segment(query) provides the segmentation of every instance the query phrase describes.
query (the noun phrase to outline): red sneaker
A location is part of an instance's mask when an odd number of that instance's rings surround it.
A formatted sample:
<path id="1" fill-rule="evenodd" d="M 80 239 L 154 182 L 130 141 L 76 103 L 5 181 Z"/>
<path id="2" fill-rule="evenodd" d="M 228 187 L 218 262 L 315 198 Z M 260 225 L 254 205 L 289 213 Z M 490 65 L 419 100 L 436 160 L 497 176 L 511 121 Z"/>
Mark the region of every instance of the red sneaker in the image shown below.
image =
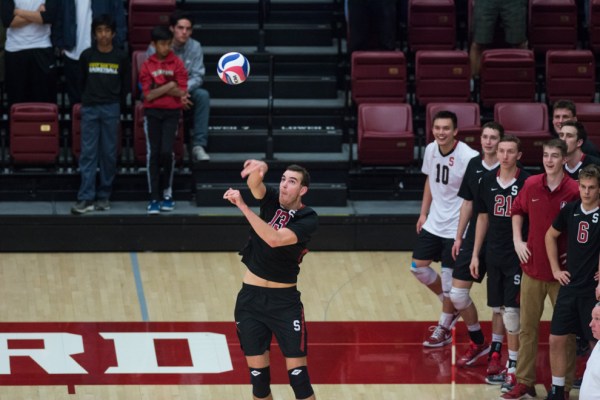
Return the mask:
<path id="1" fill-rule="evenodd" d="M 429 327 L 433 331 L 431 335 L 427 340 L 423 342 L 423 346 L 428 347 L 441 347 L 450 343 L 452 339 L 451 331 L 447 329 L 440 325 Z"/>
<path id="2" fill-rule="evenodd" d="M 457 360 L 456 364 L 458 367 L 462 367 L 469 366 L 473 364 L 481 357 L 489 353 L 490 347 L 486 342 L 480 345 L 474 344 L 476 343 L 471 342 L 467 350 L 462 357 Z"/>
<path id="3" fill-rule="evenodd" d="M 531 399 L 536 397 L 536 392 L 534 387 L 527 386 L 521 383 L 517 383 L 512 390 L 500 396 L 500 399 L 509 400 Z"/>
<path id="4" fill-rule="evenodd" d="M 488 376 L 493 375 L 498 375 L 502 373 L 504 369 L 504 368 L 501 363 L 501 354 L 497 352 L 493 352 L 490 357 L 489 359 L 487 368 L 486 373 Z"/>

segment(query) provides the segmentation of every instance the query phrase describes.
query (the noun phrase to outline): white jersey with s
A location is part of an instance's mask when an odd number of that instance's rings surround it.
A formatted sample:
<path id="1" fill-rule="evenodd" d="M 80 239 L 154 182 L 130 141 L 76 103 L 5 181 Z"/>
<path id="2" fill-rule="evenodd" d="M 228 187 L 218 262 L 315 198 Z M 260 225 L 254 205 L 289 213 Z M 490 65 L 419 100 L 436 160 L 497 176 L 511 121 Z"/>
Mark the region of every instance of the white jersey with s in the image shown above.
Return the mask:
<path id="1" fill-rule="evenodd" d="M 463 142 L 457 141 L 453 149 L 447 155 L 442 155 L 436 142 L 430 143 L 425 149 L 422 172 L 427 175 L 432 197 L 432 201 L 428 216 L 423 228 L 435 235 L 443 238 L 454 239 L 457 231 L 460 209 L 463 199 L 457 196 L 468 164 L 471 159 L 479 154 Z"/>

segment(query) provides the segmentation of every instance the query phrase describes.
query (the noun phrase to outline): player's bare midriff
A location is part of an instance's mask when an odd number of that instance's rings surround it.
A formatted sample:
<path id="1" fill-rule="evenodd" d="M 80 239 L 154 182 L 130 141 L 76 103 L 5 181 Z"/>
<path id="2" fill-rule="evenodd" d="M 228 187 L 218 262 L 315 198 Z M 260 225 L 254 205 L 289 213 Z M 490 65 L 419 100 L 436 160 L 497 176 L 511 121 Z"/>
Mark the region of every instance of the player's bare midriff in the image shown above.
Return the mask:
<path id="1" fill-rule="evenodd" d="M 250 270 L 246 270 L 246 272 L 243 281 L 246 284 L 263 287 L 270 288 L 287 288 L 292 287 L 297 285 L 294 283 L 286 283 L 270 281 L 259 277 L 251 272 Z"/>

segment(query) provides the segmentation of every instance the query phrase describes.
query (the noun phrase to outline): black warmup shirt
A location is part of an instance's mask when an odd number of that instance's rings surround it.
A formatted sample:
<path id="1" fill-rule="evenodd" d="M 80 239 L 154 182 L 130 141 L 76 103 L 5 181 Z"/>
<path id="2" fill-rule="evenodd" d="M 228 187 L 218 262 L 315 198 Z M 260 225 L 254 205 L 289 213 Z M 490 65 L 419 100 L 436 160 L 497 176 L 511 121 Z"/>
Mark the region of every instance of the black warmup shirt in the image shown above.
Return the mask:
<path id="1" fill-rule="evenodd" d="M 296 234 L 298 240 L 296 244 L 272 248 L 251 229 L 249 241 L 245 248 L 241 250 L 242 261 L 249 269 L 253 273 L 261 278 L 276 282 L 287 283 L 296 283 L 302 258 L 307 251 L 307 244 L 318 225 L 318 217 L 315 211 L 309 207 L 304 206 L 298 210 L 285 210 L 279 203 L 279 194 L 278 190 L 267 185 L 267 190 L 264 198 L 260 200 L 260 218 L 265 221 L 275 229 L 288 228 Z"/>
<path id="2" fill-rule="evenodd" d="M 124 100 L 129 87 L 129 60 L 127 54 L 123 51 L 117 48 L 107 53 L 99 52 L 96 47 L 91 47 L 83 51 L 80 57 L 82 100 L 82 105 L 93 105 L 117 103 L 124 104 Z"/>
<path id="3" fill-rule="evenodd" d="M 511 214 L 512 208 L 512 203 L 523 186 L 525 181 L 529 175 L 525 170 L 518 169 L 513 183 L 504 189 L 498 182 L 499 169 L 485 174 L 481 180 L 479 200 L 477 204 L 477 209 L 478 213 L 487 213 L 489 218 L 489 225 L 487 233 L 487 251 L 489 255 L 493 255 L 494 259 L 498 261 L 512 259 L 515 254 L 513 242 Z"/>
<path id="4" fill-rule="evenodd" d="M 571 276 L 569 284 L 561 287 L 561 291 L 575 295 L 593 295 L 597 283 L 594 279 L 594 275 L 598 270 L 600 246 L 600 208 L 585 213 L 581 206 L 581 200 L 568 203 L 562 208 L 552 225 L 556 230 L 567 233 L 567 269 Z"/>
<path id="5" fill-rule="evenodd" d="M 587 166 L 587 165 L 594 164 L 600 166 L 600 159 L 596 157 L 585 154 L 584 153 L 583 157 L 580 162 L 576 167 L 574 170 L 569 170 L 565 164 L 565 171 L 572 179 L 577 180 L 579 179 L 578 175 L 580 170 Z"/>

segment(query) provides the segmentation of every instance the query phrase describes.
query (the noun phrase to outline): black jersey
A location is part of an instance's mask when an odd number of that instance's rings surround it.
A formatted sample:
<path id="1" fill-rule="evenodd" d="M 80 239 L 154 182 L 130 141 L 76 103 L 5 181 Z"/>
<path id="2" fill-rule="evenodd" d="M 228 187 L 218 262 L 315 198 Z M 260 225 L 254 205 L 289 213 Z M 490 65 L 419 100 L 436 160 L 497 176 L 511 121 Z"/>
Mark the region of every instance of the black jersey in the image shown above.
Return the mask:
<path id="1" fill-rule="evenodd" d="M 588 295 L 594 292 L 597 283 L 594 279 L 594 275 L 598 270 L 600 246 L 600 211 L 598 207 L 593 211 L 584 212 L 581 206 L 581 199 L 570 203 L 562 208 L 552 224 L 555 229 L 561 232 L 567 232 L 567 269 L 571 275 L 569 285 L 560 288 L 576 295 Z"/>
<path id="2" fill-rule="evenodd" d="M 260 218 L 276 230 L 286 228 L 292 230 L 297 236 L 297 243 L 290 245 L 278 247 L 271 247 L 257 235 L 255 231 L 251 229 L 249 241 L 245 248 L 241 250 L 242 261 L 249 269 L 253 273 L 261 278 L 276 282 L 287 283 L 296 283 L 302 258 L 307 251 L 307 245 L 318 224 L 318 217 L 315 211 L 309 207 L 304 206 L 298 210 L 287 210 L 279 205 L 279 190 L 266 185 L 267 189 L 264 198 L 260 200 Z"/>
<path id="3" fill-rule="evenodd" d="M 569 169 L 565 163 L 565 171 L 572 179 L 579 180 L 579 171 L 588 165 L 593 164 L 600 166 L 600 159 L 596 157 L 585 154 L 583 156 L 579 163 L 575 167 L 574 169 Z"/>
<path id="4" fill-rule="evenodd" d="M 485 174 L 481 179 L 479 200 L 476 206 L 478 213 L 487 213 L 489 218 L 489 225 L 487 233 L 487 250 L 488 254 L 492 254 L 499 259 L 508 259 L 513 256 L 515 252 L 513 243 L 512 226 L 511 218 L 512 214 L 512 203 L 523 186 L 526 179 L 530 174 L 522 169 L 518 168 L 513 182 L 509 186 L 505 188 L 501 186 L 498 180 L 500 170 L 491 171 Z"/>
<path id="5" fill-rule="evenodd" d="M 485 173 L 498 168 L 498 162 L 490 169 L 484 165 L 481 155 L 479 155 L 471 159 L 468 164 L 459 190 L 458 196 L 465 200 L 472 201 L 476 200 L 479 193 L 479 185 L 482 177 Z M 464 241 L 468 243 L 474 242 L 476 221 L 477 221 L 477 213 L 474 207 L 473 212 L 464 236 Z"/>

